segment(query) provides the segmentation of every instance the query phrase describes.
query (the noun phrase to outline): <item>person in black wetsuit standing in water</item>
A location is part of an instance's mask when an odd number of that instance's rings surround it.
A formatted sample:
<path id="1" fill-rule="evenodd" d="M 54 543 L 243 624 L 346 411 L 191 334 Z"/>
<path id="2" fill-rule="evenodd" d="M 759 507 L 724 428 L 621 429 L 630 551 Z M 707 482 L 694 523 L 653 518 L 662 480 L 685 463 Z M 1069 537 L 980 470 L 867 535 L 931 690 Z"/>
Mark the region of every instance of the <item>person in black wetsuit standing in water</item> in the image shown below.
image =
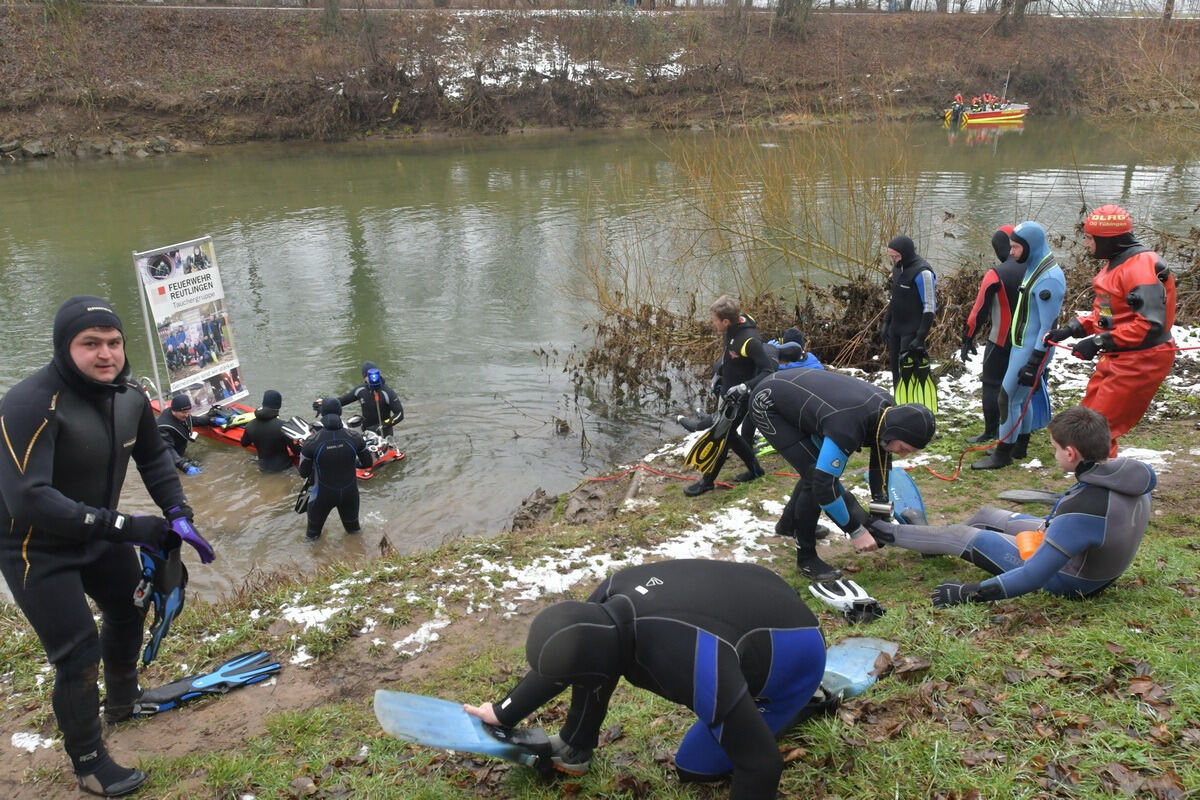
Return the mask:
<path id="1" fill-rule="evenodd" d="M 264 472 L 282 472 L 291 468 L 293 455 L 300 455 L 300 446 L 283 431 L 284 423 L 278 418 L 282 403 L 281 394 L 275 390 L 266 390 L 261 405 L 255 412 L 255 419 L 245 425 L 240 443 L 244 447 L 256 447 L 259 469 Z"/>
<path id="2" fill-rule="evenodd" d="M 139 692 L 137 666 L 145 613 L 132 601 L 143 572 L 134 544 L 160 551 L 187 541 L 207 564 L 214 559 L 213 549 L 197 532 L 172 459 L 159 436 L 147 397 L 129 382 L 121 321 L 105 299 L 84 295 L 65 300 L 54 318 L 52 362 L 10 389 L 0 403 L 0 568 L 16 603 L 30 622 L 55 670 L 52 704 L 80 789 L 100 796 L 117 796 L 135 791 L 147 778 L 142 771 L 121 766 L 110 757 L 103 742 L 98 685 L 100 660 L 106 689 L 105 720 L 116 721 L 129 716 Z M 116 509 L 131 457 L 151 497 L 164 515 L 131 516 Z M 101 628 L 98 633 L 88 597 L 100 611 Z"/>
<path id="3" fill-rule="evenodd" d="M 558 769 L 575 775 L 586 772 L 614 691 L 620 679 L 691 709 L 698 718 L 684 736 L 674 759 L 681 780 L 709 782 L 732 777 L 732 800 L 768 800 L 775 798 L 784 764 L 775 738 L 797 719 L 820 685 L 827 655 L 816 617 L 794 590 L 775 573 L 756 565 L 704 560 L 675 560 L 630 567 L 616 572 L 595 589 L 587 602 L 563 602 L 542 611 L 532 622 L 525 647 L 531 672 L 499 702 L 463 708 L 490 725 L 514 726 L 570 686 L 571 704 L 560 733 L 551 737 L 552 757 Z"/>
<path id="4" fill-rule="evenodd" d="M 301 477 L 313 477 L 313 496 L 308 505 L 307 541 L 315 541 L 320 538 L 325 521 L 332 510 L 336 507 L 346 534 L 356 534 L 361 532 L 359 521 L 359 493 L 357 483 L 356 467 L 369 468 L 372 463 L 372 457 L 361 435 L 345 428 L 341 418 L 341 406 L 337 398 L 325 398 L 320 408 L 322 429 L 305 442 L 298 467 Z"/>
<path id="5" fill-rule="evenodd" d="M 1020 287 L 1026 267 L 1010 255 L 1010 235 L 1015 228 L 1011 225 L 1004 225 L 993 234 L 992 245 L 999 263 L 987 270 L 983 277 L 973 306 L 967 316 L 960 353 L 961 360 L 966 363 L 970 355 L 976 352 L 974 336 L 991 321 L 983 359 L 981 380 L 983 389 L 982 405 L 984 428 L 982 433 L 967 438 L 967 442 L 974 444 L 995 441 L 999 436 L 1000 404 L 1001 385 L 1007 370 L 1011 350 L 1010 329 Z"/>
<path id="6" fill-rule="evenodd" d="M 402 404 L 395 390 L 388 386 L 376 364 L 367 360 L 362 367 L 363 384 L 353 388 L 337 399 L 343 407 L 354 402 L 361 403 L 363 422 L 363 429 L 379 433 L 385 437 L 390 437 L 393 431 L 393 426 L 404 420 L 404 412 Z"/>
<path id="7" fill-rule="evenodd" d="M 935 275 L 930 264 L 916 253 L 915 245 L 908 236 L 898 235 L 889 242 L 887 252 L 893 264 L 890 302 L 880 334 L 889 348 L 889 364 L 893 380 L 893 389 L 898 385 L 902 353 L 925 350 L 926 338 L 932 326 L 936 309 L 936 284 Z"/>
<path id="8" fill-rule="evenodd" d="M 720 383 L 725 401 L 737 407 L 728 436 L 727 444 L 710 472 L 703 474 L 701 480 L 686 487 L 683 492 L 688 496 L 697 496 L 712 490 L 730 449 L 744 462 L 747 469 L 734 477 L 733 482 L 748 482 L 765 474 L 752 448 L 752 443 L 742 438 L 739 429 L 749 410 L 749 394 L 759 382 L 778 368 L 777 360 L 767 350 L 752 318 L 742 313 L 736 300 L 722 295 L 710 308 L 712 326 L 722 337 L 723 352 L 720 364 Z"/>
<path id="9" fill-rule="evenodd" d="M 750 403 L 756 425 L 773 447 L 801 476 L 776 527 L 777 534 L 797 539 L 797 566 L 802 574 L 814 581 L 834 580 L 842 573 L 822 560 L 816 553 L 817 524 L 822 510 L 854 540 L 855 548 L 874 547 L 876 543 L 866 527 L 872 518 L 839 481 L 852 454 L 864 447 L 870 448 L 869 479 L 873 501 L 887 502 L 886 476 L 890 471 L 892 455 L 908 455 L 924 448 L 932 440 L 936 428 L 933 414 L 922 404 L 895 405 L 890 393 L 856 378 L 828 370 L 797 369 L 778 372 L 761 382 Z"/>
<path id="10" fill-rule="evenodd" d="M 184 392 L 173 397 L 168 407 L 163 409 L 157 420 L 157 426 L 160 436 L 172 455 L 175 466 L 181 471 L 189 475 L 199 474 L 202 470 L 194 460 L 185 458 L 187 447 L 195 437 L 194 427 L 208 427 L 213 425 L 214 415 L 200 416 L 191 416 L 192 403 L 190 397 Z"/>

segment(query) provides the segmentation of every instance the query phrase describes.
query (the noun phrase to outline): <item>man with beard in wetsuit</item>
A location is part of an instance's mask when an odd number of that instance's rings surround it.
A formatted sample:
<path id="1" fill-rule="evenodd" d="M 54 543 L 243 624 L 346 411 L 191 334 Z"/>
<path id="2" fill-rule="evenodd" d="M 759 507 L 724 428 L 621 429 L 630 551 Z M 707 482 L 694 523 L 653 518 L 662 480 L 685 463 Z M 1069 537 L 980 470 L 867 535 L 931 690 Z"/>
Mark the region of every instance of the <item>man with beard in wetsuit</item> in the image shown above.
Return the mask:
<path id="1" fill-rule="evenodd" d="M 1123 208 L 1107 204 L 1090 213 L 1084 225 L 1085 244 L 1091 257 L 1108 260 L 1093 278 L 1094 302 L 1091 314 L 1071 319 L 1066 326 L 1047 333 L 1046 341 L 1059 342 L 1069 338 L 1084 337 L 1072 348 L 1072 355 L 1089 361 L 1101 355 L 1088 383 L 1081 405 L 1098 411 L 1108 420 L 1111 436 L 1110 458 L 1117 455 L 1117 440 L 1141 420 L 1163 380 L 1170 373 L 1176 356 L 1172 332 L 1176 306 L 1176 286 L 1174 277 L 1159 255 L 1133 238 L 1131 218 Z"/>
<path id="2" fill-rule="evenodd" d="M 984 428 L 982 433 L 967 438 L 967 442 L 974 444 L 995 441 L 999 435 L 1000 403 L 1001 384 L 1007 369 L 1011 349 L 1010 332 L 1012 317 L 1025 267 L 1010 256 L 1010 236 L 1014 226 L 1004 225 L 993 234 L 992 245 L 999 263 L 987 270 L 982 280 L 973 306 L 967 316 L 960 355 L 964 364 L 976 350 L 974 336 L 990 322 L 982 365 L 981 381 L 983 389 L 982 405 Z"/>
<path id="3" fill-rule="evenodd" d="M 801 476 L 775 529 L 780 536 L 793 536 L 797 543 L 797 566 L 801 574 L 814 581 L 835 580 L 842 573 L 822 560 L 816 552 L 817 522 L 823 510 L 853 540 L 856 548 L 875 544 L 866 526 L 872 518 L 839 481 L 853 453 L 864 447 L 870 448 L 869 481 L 873 500 L 888 502 L 884 476 L 890 471 L 892 455 L 906 456 L 926 447 L 935 434 L 935 420 L 928 408 L 920 404 L 895 405 L 891 394 L 864 381 L 834 371 L 801 369 L 777 372 L 760 383 L 750 405 L 757 426 L 772 446 Z"/>
<path id="4" fill-rule="evenodd" d="M 562 730 L 551 738 L 552 758 L 559 770 L 578 775 L 587 771 L 614 690 L 621 679 L 691 709 L 698 718 L 683 738 L 674 760 L 681 780 L 709 782 L 732 776 L 732 800 L 768 800 L 775 798 L 784 763 L 775 738 L 796 720 L 814 695 L 823 676 L 826 652 L 815 615 L 783 579 L 758 565 L 702 560 L 677 560 L 635 566 L 618 571 L 597 587 L 586 602 L 563 602 L 545 609 L 533 620 L 525 647 L 531 672 L 499 702 L 463 708 L 491 725 L 514 726 L 570 686 L 573 695 Z"/>
<path id="5" fill-rule="evenodd" d="M 283 431 L 284 423 L 278 419 L 282 403 L 281 394 L 275 390 L 266 390 L 261 405 L 255 412 L 255 418 L 245 425 L 240 443 L 242 447 L 255 447 L 260 470 L 264 472 L 282 472 L 291 468 L 293 455 L 298 456 L 300 452 L 300 445 Z"/>
<path id="6" fill-rule="evenodd" d="M 125 357 L 121 321 L 105 299 L 86 295 L 69 298 L 58 310 L 53 324 L 53 361 L 10 389 L 0 403 L 0 569 L 16 602 L 36 632 L 55 671 L 52 698 L 54 712 L 80 788 L 103 797 L 134 792 L 146 779 L 144 772 L 119 765 L 109 755 L 103 742 L 97 681 L 102 660 L 106 695 L 105 720 L 116 721 L 129 716 L 139 691 L 137 665 L 145 614 L 132 600 L 143 575 L 135 543 L 160 552 L 185 542 L 195 548 L 204 564 L 213 561 L 213 549 L 192 526 L 192 515 L 171 458 L 158 434 L 148 399 L 129 382 L 131 371 Z M 133 516 L 116 509 L 131 457 L 151 497 L 165 516 Z M 99 608 L 102 624 L 98 633 L 88 598 Z"/>
<path id="7" fill-rule="evenodd" d="M 932 326 L 936 310 L 936 279 L 931 265 L 916 253 L 915 245 L 908 236 L 898 235 L 889 242 L 887 252 L 893 264 L 890 302 L 881 330 L 881 337 L 889 348 L 889 364 L 895 388 L 899 383 L 901 358 L 904 353 L 924 350 L 927 336 Z"/>

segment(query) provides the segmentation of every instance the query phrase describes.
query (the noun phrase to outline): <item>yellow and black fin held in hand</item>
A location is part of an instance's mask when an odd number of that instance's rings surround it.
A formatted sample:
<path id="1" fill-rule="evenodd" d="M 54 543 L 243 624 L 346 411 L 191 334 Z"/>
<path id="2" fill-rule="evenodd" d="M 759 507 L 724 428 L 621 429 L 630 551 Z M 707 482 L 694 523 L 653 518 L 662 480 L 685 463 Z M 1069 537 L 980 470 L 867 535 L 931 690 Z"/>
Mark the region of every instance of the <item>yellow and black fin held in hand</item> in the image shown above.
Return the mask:
<path id="1" fill-rule="evenodd" d="M 728 437 L 733 421 L 731 414 L 736 414 L 736 408 L 723 401 L 716 416 L 716 421 L 711 428 L 705 431 L 689 450 L 684 459 L 685 465 L 696 469 L 706 475 L 712 471 L 728 444 Z"/>
<path id="2" fill-rule="evenodd" d="M 901 354 L 899 376 L 893 394 L 897 405 L 902 404 L 919 402 L 916 396 L 917 391 L 916 382 L 916 359 L 914 353 L 908 351 Z"/>
<path id="3" fill-rule="evenodd" d="M 936 382 L 931 372 L 929 359 L 927 352 L 920 352 L 915 358 L 914 381 L 914 398 L 911 402 L 923 403 L 935 416 L 938 410 L 938 403 Z"/>

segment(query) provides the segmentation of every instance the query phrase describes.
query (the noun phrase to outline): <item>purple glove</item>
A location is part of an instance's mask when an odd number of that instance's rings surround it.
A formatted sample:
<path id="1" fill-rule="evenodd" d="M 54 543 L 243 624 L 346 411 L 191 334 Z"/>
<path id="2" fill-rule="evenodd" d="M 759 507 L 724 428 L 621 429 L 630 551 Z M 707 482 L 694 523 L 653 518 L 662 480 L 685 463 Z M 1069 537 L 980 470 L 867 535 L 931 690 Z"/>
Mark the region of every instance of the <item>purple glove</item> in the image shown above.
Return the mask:
<path id="1" fill-rule="evenodd" d="M 181 540 L 194 548 L 198 554 L 202 564 L 211 563 L 215 558 L 215 553 L 213 548 L 198 532 L 192 524 L 192 512 L 189 506 L 177 506 L 168 510 L 167 515 L 170 522 L 171 530 L 179 536 Z"/>

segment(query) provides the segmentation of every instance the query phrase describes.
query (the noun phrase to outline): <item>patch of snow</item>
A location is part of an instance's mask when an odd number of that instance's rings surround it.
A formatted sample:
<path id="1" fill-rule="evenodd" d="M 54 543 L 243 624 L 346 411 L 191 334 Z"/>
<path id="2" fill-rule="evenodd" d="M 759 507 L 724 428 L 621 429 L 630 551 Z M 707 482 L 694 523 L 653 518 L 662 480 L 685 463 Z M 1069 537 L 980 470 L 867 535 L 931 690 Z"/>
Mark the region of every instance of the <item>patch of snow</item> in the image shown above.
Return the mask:
<path id="1" fill-rule="evenodd" d="M 1038 469 L 1043 467 L 1041 460 L 1037 458 L 1035 458 L 1023 464 L 1022 463 L 1023 468 L 1028 469 Z"/>
<path id="2" fill-rule="evenodd" d="M 56 740 L 43 737 L 36 733 L 18 732 L 11 735 L 11 746 L 17 749 L 22 749 L 29 753 L 33 753 L 38 749 L 50 749 L 56 742 Z"/>
<path id="3" fill-rule="evenodd" d="M 1168 450 L 1158 451 L 1145 448 L 1128 448 L 1120 447 L 1118 451 L 1118 456 L 1137 460 L 1155 467 L 1165 467 L 1168 463 L 1168 456 L 1174 456 L 1176 451 Z"/>
<path id="4" fill-rule="evenodd" d="M 330 618 L 344 608 L 340 606 L 321 606 L 313 605 L 296 607 L 285 604 L 280 610 L 281 617 L 287 621 L 304 625 L 304 631 L 314 627 L 318 630 L 325 630 L 325 624 Z"/>
<path id="5" fill-rule="evenodd" d="M 259 619 L 262 615 L 262 611 L 257 608 L 250 610 L 249 619 L 253 621 Z"/>
<path id="6" fill-rule="evenodd" d="M 314 660 L 314 657 L 308 653 L 304 645 L 300 645 L 295 654 L 289 659 L 289 663 L 293 665 L 300 666 Z"/>
<path id="7" fill-rule="evenodd" d="M 358 633 L 366 635 L 365 634 L 373 632 L 378 625 L 378 621 L 370 617 L 366 617 L 363 626 Z"/>
<path id="8" fill-rule="evenodd" d="M 768 499 L 760 501 L 759 505 L 763 512 L 769 516 L 776 517 L 781 516 L 786 506 L 783 502 Z"/>
<path id="9" fill-rule="evenodd" d="M 655 498 L 651 497 L 643 498 L 632 497 L 625 500 L 622 505 L 622 511 L 633 511 L 637 510 L 657 507 L 659 503 Z"/>
<path id="10" fill-rule="evenodd" d="M 438 631 L 450 625 L 451 619 L 444 617 L 438 617 L 422 624 L 418 629 L 408 636 L 392 645 L 393 649 L 404 655 L 415 655 L 423 651 L 432 643 L 441 639 Z"/>

